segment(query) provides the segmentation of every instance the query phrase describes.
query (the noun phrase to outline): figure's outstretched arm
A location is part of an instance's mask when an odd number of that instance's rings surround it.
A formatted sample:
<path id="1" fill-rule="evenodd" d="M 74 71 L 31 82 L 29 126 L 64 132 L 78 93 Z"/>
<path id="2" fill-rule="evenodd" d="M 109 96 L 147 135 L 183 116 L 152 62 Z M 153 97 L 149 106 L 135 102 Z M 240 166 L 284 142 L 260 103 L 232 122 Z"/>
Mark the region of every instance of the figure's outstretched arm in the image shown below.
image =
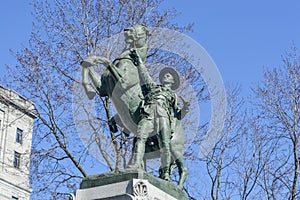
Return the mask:
<path id="1" fill-rule="evenodd" d="M 149 73 L 148 70 L 144 64 L 144 63 L 138 53 L 137 50 L 133 49 L 132 51 L 131 49 L 131 56 L 134 61 L 134 65 L 135 64 L 137 68 L 139 73 L 140 83 L 143 87 L 143 85 L 148 85 L 153 84 L 155 83 Z"/>

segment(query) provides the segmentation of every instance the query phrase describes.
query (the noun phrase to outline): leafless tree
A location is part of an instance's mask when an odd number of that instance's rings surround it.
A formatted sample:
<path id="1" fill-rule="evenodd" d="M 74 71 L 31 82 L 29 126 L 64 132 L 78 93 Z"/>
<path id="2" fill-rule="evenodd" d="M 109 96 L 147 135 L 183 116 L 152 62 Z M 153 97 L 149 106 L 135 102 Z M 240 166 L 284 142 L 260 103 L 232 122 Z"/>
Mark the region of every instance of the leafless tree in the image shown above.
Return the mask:
<path id="1" fill-rule="evenodd" d="M 191 196 L 198 197 L 195 199 L 230 199 L 234 196 L 234 192 L 236 192 L 235 183 L 233 172 L 234 167 L 240 153 L 237 148 L 239 140 L 245 132 L 245 120 L 246 122 L 244 107 L 244 101 L 240 95 L 241 91 L 240 85 L 228 85 L 226 87 L 227 109 L 224 127 L 213 149 L 203 158 L 198 158 L 199 154 L 192 153 L 188 158 L 192 161 L 190 165 L 190 170 L 192 174 L 197 173 L 199 174 L 196 179 L 191 179 L 187 184 L 187 191 L 191 193 Z M 195 146 L 191 146 L 191 153 L 202 143 L 201 138 L 195 141 Z M 207 125 L 203 125 L 201 132 L 207 132 Z"/>
<path id="2" fill-rule="evenodd" d="M 299 74 L 300 70 L 299 61 L 295 48 L 293 48 L 291 53 L 283 57 L 283 65 L 272 69 L 265 71 L 263 80 L 254 91 L 256 99 L 252 97 L 245 116 L 243 117 L 244 110 L 236 116 L 238 126 L 233 126 L 233 131 L 229 138 L 233 137 L 233 140 L 228 140 L 225 133 L 206 161 L 212 188 L 210 194 L 212 199 L 231 199 L 236 197 L 239 199 L 296 199 L 299 195 L 298 175 L 299 167 L 299 151 L 298 147 L 299 139 L 299 122 L 300 116 L 299 112 L 300 84 Z M 228 127 L 228 118 L 224 128 L 226 134 Z M 226 155 L 228 156 L 228 164 L 224 163 Z M 228 95 L 228 103 L 233 97 Z M 231 144 L 233 147 L 228 146 L 225 144 Z M 230 111 L 227 116 L 230 116 Z"/>
<path id="3" fill-rule="evenodd" d="M 270 70 L 265 70 L 263 81 L 253 90 L 256 98 L 252 97 L 247 112 L 243 111 L 236 115 L 236 120 L 237 126 L 229 126 L 233 132 L 227 132 L 231 116 L 230 112 L 227 113 L 227 117 L 224 129 L 224 133 L 209 156 L 205 159 L 211 186 L 210 193 L 201 195 L 209 199 L 230 199 L 234 198 L 243 199 L 297 199 L 299 195 L 299 182 L 298 178 L 299 168 L 299 125 L 300 114 L 299 110 L 300 88 L 300 68 L 296 48 L 292 48 L 292 52 L 283 57 L 283 65 L 279 67 L 275 67 Z M 228 95 L 228 103 L 235 96 Z M 243 117 L 244 112 L 247 114 Z"/>
<path id="4" fill-rule="evenodd" d="M 126 27 L 136 24 L 144 23 L 151 27 L 162 27 L 184 32 L 191 30 L 191 25 L 181 26 L 171 22 L 172 18 L 177 15 L 176 10 L 160 11 L 159 6 L 162 1 L 158 0 L 96 0 L 66 0 L 44 1 L 33 0 L 33 15 L 34 19 L 32 32 L 29 42 L 29 46 L 25 46 L 21 50 L 12 52 L 15 56 L 18 62 L 17 66 L 9 66 L 13 80 L 11 86 L 35 103 L 38 118 L 35 122 L 32 161 L 32 180 L 34 191 L 34 198 L 40 198 L 49 195 L 53 198 L 59 198 L 57 194 L 76 189 L 81 178 L 93 173 L 99 173 L 106 170 L 119 170 L 126 162 L 126 154 L 130 147 L 126 145 L 126 139 L 122 133 L 114 134 L 107 125 L 112 113 L 110 99 L 97 97 L 97 118 L 89 117 L 89 112 L 85 113 L 88 120 L 81 123 L 87 123 L 93 132 L 92 138 L 84 138 L 97 144 L 97 154 L 104 160 L 104 165 L 99 164 L 87 151 L 77 134 L 76 125 L 73 120 L 72 107 L 72 92 L 80 89 L 81 80 L 77 76 L 80 62 L 89 55 L 100 54 L 110 58 L 113 54 L 111 46 L 101 46 L 102 42 L 121 32 Z M 162 54 L 158 55 L 154 59 L 163 59 Z M 110 147 L 103 141 L 110 141 Z M 155 55 L 155 48 L 150 55 Z M 169 57 L 169 62 L 176 62 Z M 99 134 L 101 128 L 104 134 Z"/>
<path id="5" fill-rule="evenodd" d="M 300 110 L 299 106 L 300 98 L 300 72 L 299 57 L 296 48 L 293 46 L 291 53 L 287 53 L 283 58 L 283 64 L 280 66 L 269 70 L 265 70 L 263 80 L 254 91 L 257 97 L 256 105 L 259 110 L 259 116 L 263 124 L 262 124 L 267 130 L 266 136 L 269 142 L 268 143 L 269 148 L 274 150 L 267 163 L 264 164 L 264 169 L 262 179 L 262 187 L 268 199 L 289 199 L 293 200 L 299 198 L 299 182 L 298 178 L 299 168 L 299 153 L 300 119 Z"/>
<path id="6" fill-rule="evenodd" d="M 238 154 L 236 147 L 238 139 L 244 130 L 244 125 L 243 121 L 244 119 L 243 104 L 243 100 L 240 95 L 241 90 L 240 86 L 236 85 L 237 86 L 227 85 L 227 111 L 225 123 L 222 134 L 221 134 L 218 142 L 213 149 L 206 158 L 205 160 L 207 172 L 209 176 L 211 185 L 210 190 L 210 195 L 211 199 L 215 200 L 220 199 L 230 199 L 232 194 L 232 184 L 230 168 L 237 158 Z"/>

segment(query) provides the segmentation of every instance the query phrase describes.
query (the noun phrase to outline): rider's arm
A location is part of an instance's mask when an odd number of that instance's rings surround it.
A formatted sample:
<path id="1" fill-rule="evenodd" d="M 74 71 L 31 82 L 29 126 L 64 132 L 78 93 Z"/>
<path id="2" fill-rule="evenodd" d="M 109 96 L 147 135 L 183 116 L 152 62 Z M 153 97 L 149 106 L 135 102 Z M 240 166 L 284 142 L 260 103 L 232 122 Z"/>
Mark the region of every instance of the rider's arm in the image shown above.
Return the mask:
<path id="1" fill-rule="evenodd" d="M 145 63 L 141 63 L 137 65 L 138 70 L 139 74 L 140 82 L 141 85 L 151 85 L 155 84 L 155 83 L 149 73 L 147 69 L 144 64 Z"/>

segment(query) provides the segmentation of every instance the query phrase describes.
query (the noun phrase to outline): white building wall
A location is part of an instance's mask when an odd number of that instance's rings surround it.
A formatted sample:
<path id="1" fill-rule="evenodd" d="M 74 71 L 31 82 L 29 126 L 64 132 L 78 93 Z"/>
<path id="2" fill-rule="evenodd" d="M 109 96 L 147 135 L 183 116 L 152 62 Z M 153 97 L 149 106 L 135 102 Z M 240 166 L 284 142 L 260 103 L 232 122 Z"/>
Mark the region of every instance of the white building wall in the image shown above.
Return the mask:
<path id="1" fill-rule="evenodd" d="M 13 196 L 21 200 L 29 199 L 31 191 L 29 180 L 29 170 L 32 135 L 33 121 L 35 117 L 33 113 L 34 111 L 34 107 L 33 103 L 27 100 L 13 91 L 3 88 L 5 87 L 0 86 L 0 155 L 0 199 L 12 199 Z M 21 154 L 20 161 L 20 167 L 18 168 L 14 167 L 14 157 L 15 151 Z M 18 128 L 22 130 L 22 143 L 18 143 L 16 140 L 17 130 Z"/>

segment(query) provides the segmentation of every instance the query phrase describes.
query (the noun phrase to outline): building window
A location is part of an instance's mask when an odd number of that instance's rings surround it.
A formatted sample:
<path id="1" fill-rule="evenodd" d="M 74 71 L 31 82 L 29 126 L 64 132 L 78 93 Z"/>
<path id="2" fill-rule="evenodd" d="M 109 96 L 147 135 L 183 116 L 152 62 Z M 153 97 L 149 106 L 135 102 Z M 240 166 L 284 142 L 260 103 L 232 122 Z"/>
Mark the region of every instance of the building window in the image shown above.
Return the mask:
<path id="1" fill-rule="evenodd" d="M 16 142 L 22 144 L 22 140 L 23 130 L 22 130 L 18 128 L 17 127 L 16 138 Z"/>
<path id="2" fill-rule="evenodd" d="M 14 196 L 12 196 L 12 200 L 17 200 L 20 199 Z"/>
<path id="3" fill-rule="evenodd" d="M 20 168 L 20 160 L 21 154 L 15 151 L 14 154 L 14 162 L 13 163 L 15 168 Z"/>

